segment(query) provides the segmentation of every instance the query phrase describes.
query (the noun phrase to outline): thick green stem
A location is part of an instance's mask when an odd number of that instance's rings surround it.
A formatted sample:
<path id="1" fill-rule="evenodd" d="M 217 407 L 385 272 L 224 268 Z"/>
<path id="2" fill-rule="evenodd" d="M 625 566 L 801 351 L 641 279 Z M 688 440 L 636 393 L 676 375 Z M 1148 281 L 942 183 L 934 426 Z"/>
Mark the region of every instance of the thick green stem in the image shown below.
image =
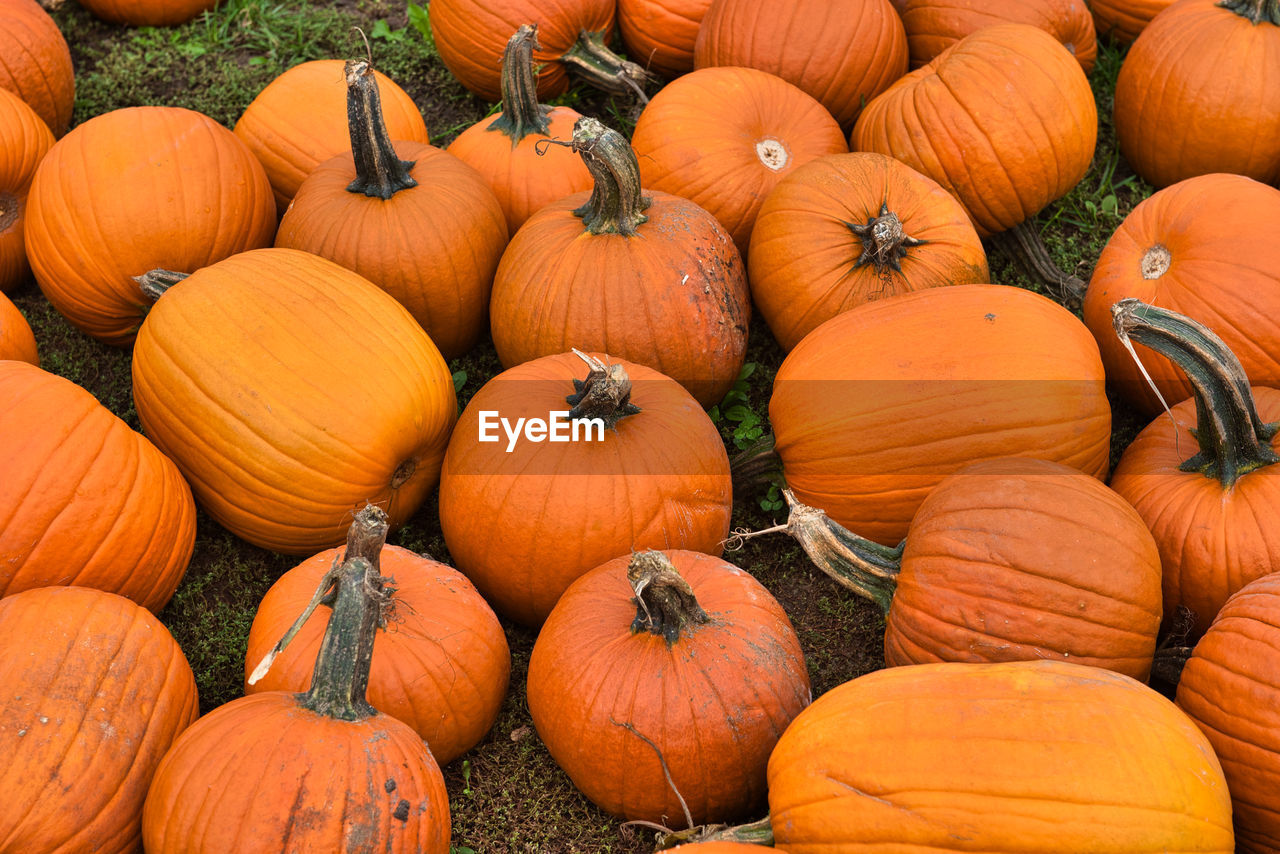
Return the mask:
<path id="1" fill-rule="evenodd" d="M 613 429 L 621 418 L 639 413 L 641 409 L 630 401 L 632 387 L 630 379 L 623 365 L 616 363 L 611 365 L 576 349 L 572 351 L 585 361 L 590 371 L 584 380 L 573 379 L 575 393 L 566 397 L 566 402 L 573 407 L 569 413 L 569 419 L 601 419 L 606 429 Z"/>
<path id="2" fill-rule="evenodd" d="M 631 627 L 633 634 L 643 631 L 664 636 L 669 646 L 678 641 L 682 633 L 696 625 L 709 622 L 710 618 L 698 603 L 691 587 L 661 551 L 646 551 L 633 554 L 628 567 L 627 575 L 635 597 L 637 612 Z"/>
<path id="3" fill-rule="evenodd" d="M 583 219 L 585 228 L 593 234 L 614 233 L 631 237 L 648 218 L 643 212 L 651 203 L 651 199 L 642 193 L 638 161 L 634 151 L 625 137 L 591 117 L 582 117 L 575 122 L 571 146 L 581 157 L 594 179 L 593 191 L 587 202 L 573 213 Z"/>
<path id="4" fill-rule="evenodd" d="M 1228 490 L 1242 476 L 1254 470 L 1280 461 L 1280 456 L 1269 446 L 1280 424 L 1264 424 L 1259 417 L 1248 379 L 1239 361 L 1224 342 L 1208 328 L 1186 316 L 1130 298 L 1119 301 L 1112 306 L 1113 326 L 1122 341 L 1131 339 L 1170 359 L 1184 371 L 1191 383 L 1196 404 L 1196 428 L 1192 432 L 1201 450 L 1179 466 L 1184 471 L 1195 471 L 1216 479 Z"/>
<path id="5" fill-rule="evenodd" d="M 170 288 L 191 275 L 188 273 L 168 270 L 161 268 L 156 268 L 141 275 L 132 277 L 138 283 L 142 293 L 154 302 L 160 298 Z"/>
<path id="6" fill-rule="evenodd" d="M 734 495 L 744 495 L 768 484 L 785 485 L 782 462 L 775 449 L 775 436 L 769 433 L 735 455 L 730 462 L 731 475 Z"/>
<path id="7" fill-rule="evenodd" d="M 347 186 L 347 191 L 388 200 L 398 191 L 418 186 L 410 174 L 415 162 L 399 160 L 390 139 L 381 108 L 377 82 L 371 66 L 366 60 L 348 60 L 344 66 L 348 92 L 347 101 L 349 130 L 357 178 Z"/>
<path id="8" fill-rule="evenodd" d="M 536 25 L 526 25 L 520 27 L 507 43 L 503 57 L 501 83 L 502 97 L 502 113 L 488 125 L 487 130 L 502 132 L 511 138 L 513 149 L 527 136 L 537 134 L 545 136 L 549 134 L 550 123 L 547 117 L 552 108 L 538 103 L 532 52 L 539 47 Z"/>
<path id="9" fill-rule="evenodd" d="M 1255 25 L 1262 23 L 1269 23 L 1280 27 L 1280 0 L 1222 0 L 1217 5 L 1245 18 Z"/>
<path id="10" fill-rule="evenodd" d="M 637 94 L 642 101 L 648 102 L 642 88 L 648 76 L 643 68 L 637 64 L 623 59 L 609 49 L 604 43 L 605 32 L 581 31 L 578 40 L 559 58 L 571 73 L 581 78 L 594 87 L 613 94 Z"/>

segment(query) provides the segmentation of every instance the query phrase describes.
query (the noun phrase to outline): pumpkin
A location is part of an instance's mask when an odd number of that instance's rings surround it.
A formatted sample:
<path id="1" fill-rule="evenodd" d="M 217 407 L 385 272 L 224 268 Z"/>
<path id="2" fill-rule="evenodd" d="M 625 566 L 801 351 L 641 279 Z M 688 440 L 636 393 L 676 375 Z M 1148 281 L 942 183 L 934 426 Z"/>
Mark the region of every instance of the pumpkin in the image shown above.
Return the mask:
<path id="1" fill-rule="evenodd" d="M 57 24 L 36 0 L 6 0 L 0 7 L 0 87 L 16 94 L 33 108 L 55 136 L 59 137 L 66 133 L 72 117 L 75 91 L 74 71 L 69 47 Z"/>
<path id="2" fill-rule="evenodd" d="M 182 24 L 215 7 L 220 0 L 82 0 L 82 5 L 96 16 L 108 22 L 138 27 L 161 27 Z"/>
<path id="3" fill-rule="evenodd" d="M 157 613 L 168 602 L 182 578 L 193 553 L 196 526 L 192 494 L 176 466 L 152 444 L 99 403 L 92 394 L 68 380 L 46 372 L 24 361 L 0 361 L 0 470 L 0 596 L 49 585 L 78 585 L 120 594 Z"/>
<path id="4" fill-rule="evenodd" d="M 772 73 L 795 85 L 821 102 L 845 129 L 851 126 L 865 103 L 876 97 L 907 71 L 908 49 L 901 21 L 888 0 L 794 0 L 784 6 L 748 0 L 714 0 L 704 15 L 695 45 L 695 67 L 746 66 Z"/>
<path id="5" fill-rule="evenodd" d="M 53 145 L 39 165 L 31 185 L 26 212 L 25 235 L 29 260 L 40 288 L 52 305 L 80 330 L 112 346 L 130 345 L 153 300 L 143 293 L 138 279 L 156 268 L 188 273 L 239 252 L 270 245 L 276 226 L 269 186 L 260 164 L 229 130 L 201 113 L 177 107 L 149 106 L 117 109 L 85 121 Z"/>
<path id="6" fill-rule="evenodd" d="M 282 73 L 265 86 L 247 107 L 235 125 L 234 132 L 262 164 L 271 185 L 279 212 L 283 213 L 305 177 L 321 163 L 350 150 L 351 143 L 346 109 L 347 89 L 343 60 L 323 59 L 300 63 Z M 375 70 L 384 117 L 390 139 L 427 144 L 429 138 L 423 117 L 412 98 L 396 83 Z"/>
<path id="7" fill-rule="evenodd" d="M 376 79 L 367 61 L 347 62 L 352 150 L 319 164 L 303 182 L 280 223 L 275 245 L 309 252 L 329 259 L 371 280 L 406 307 L 447 359 L 469 352 L 484 331 L 492 279 L 509 234 L 501 206 L 481 176 L 463 162 L 441 150 L 422 143 L 390 143 L 382 116 Z"/>
<path id="8" fill-rule="evenodd" d="M 373 851 L 445 854 L 450 850 L 450 814 L 444 779 L 428 748 L 410 726 L 371 707 L 365 697 L 378 625 L 395 605 L 394 588 L 378 572 L 379 546 L 387 531 L 387 516 L 373 506 L 357 514 L 344 562 L 327 572 L 314 598 L 332 597 L 332 609 L 309 687 L 304 693 L 269 691 L 243 697 L 214 709 L 181 735 L 158 767 L 143 810 L 143 843 L 148 854 L 305 851 Z"/>
<path id="9" fill-rule="evenodd" d="M 493 725 L 507 690 L 511 653 L 497 617 L 466 577 L 452 568 L 397 546 L 383 545 L 379 554 L 381 571 L 395 580 L 397 608 L 378 633 L 366 696 L 372 706 L 410 725 L 426 742 L 438 764 L 446 765 L 478 744 Z M 245 680 L 305 607 L 324 575 L 350 548 L 324 550 L 284 573 L 272 586 L 259 605 L 248 635 Z M 310 617 L 263 678 L 245 687 L 246 694 L 268 691 L 306 691 L 330 610 L 321 607 Z"/>
<path id="10" fill-rule="evenodd" d="M 1157 192 L 1137 205 L 1111 236 L 1099 258 L 1083 301 L 1083 317 L 1098 340 L 1109 380 L 1118 391 L 1149 418 L 1164 410 L 1160 399 L 1171 405 L 1192 395 L 1192 385 L 1174 363 L 1144 347 L 1135 347 L 1144 370 L 1140 370 L 1112 328 L 1111 306 L 1122 299 L 1133 298 L 1180 313 L 1205 312 L 1205 306 L 1213 306 L 1203 319 L 1237 356 L 1252 384 L 1280 387 L 1280 344 L 1259 318 L 1280 314 L 1280 250 L 1271 238 L 1280 226 L 1280 191 L 1243 176 L 1214 173 L 1187 179 Z M 1160 397 L 1150 389 L 1144 374 L 1153 380 Z"/>
<path id="11" fill-rule="evenodd" d="M 452 376 L 434 344 L 402 306 L 366 279 L 323 258 L 296 250 L 272 248 L 245 252 L 197 271 L 165 292 L 150 313 L 134 347 L 132 369 L 134 401 L 142 427 L 187 477 L 198 502 L 215 521 L 254 545 L 289 554 L 307 555 L 343 542 L 352 508 L 368 501 L 384 506 L 396 528 L 413 514 L 437 482 L 440 462 L 457 410 Z"/>
<path id="12" fill-rule="evenodd" d="M 607 46 L 614 32 L 615 0 L 435 0 L 427 7 L 434 43 L 442 62 L 463 86 L 489 103 L 501 98 L 501 62 L 508 39 L 523 25 L 533 23 L 538 25 L 540 46 L 532 56 L 540 67 L 537 76 L 537 96 L 549 98 L 567 91 L 571 72 L 601 90 L 618 94 L 640 93 L 646 78 L 643 68 L 616 55 Z"/>
<path id="13" fill-rule="evenodd" d="M 592 176 L 581 160 L 568 148 L 548 144 L 547 140 L 569 138 L 580 113 L 568 106 L 547 106 L 538 103 L 532 56 L 538 45 L 536 26 L 523 25 L 509 41 L 503 57 L 502 111 L 463 130 L 446 150 L 478 171 L 498 198 L 512 234 L 537 210 L 565 196 L 592 187 Z"/>
<path id="14" fill-rule="evenodd" d="M 160 621 L 129 599 L 86 587 L 53 587 L 29 590 L 0 600 L 0 679 L 6 687 L 0 699 L 0 750 L 6 758 L 0 773 L 0 837 L 7 851 L 58 852 L 90 851 L 119 854 L 140 850 L 143 803 L 155 770 L 176 737 L 199 716 L 195 676 L 177 643 Z"/>
<path id="15" fill-rule="evenodd" d="M 8 359 L 25 361 L 38 366 L 39 362 L 37 343 L 31 328 L 24 315 L 11 300 L 0 291 L 0 360 Z"/>
<path id="16" fill-rule="evenodd" d="M 694 69 L 694 47 L 702 19 L 711 4 L 711 0 L 618 0 L 617 21 L 621 36 L 628 53 L 644 68 L 668 78 L 677 77 Z"/>
<path id="17" fill-rule="evenodd" d="M 1029 24 L 1011 23 L 990 26 L 965 37 L 927 64 L 903 77 L 864 108 L 850 138 L 852 150 L 874 151 L 894 157 L 937 181 L 962 202 L 982 237 L 1015 228 L 1076 186 L 1091 164 L 1097 136 L 1097 114 L 1092 91 L 1079 63 L 1053 36 Z"/>
<path id="18" fill-rule="evenodd" d="M 1275 422 L 1280 421 L 1280 390 L 1251 386 L 1226 343 L 1205 326 L 1175 312 L 1127 298 L 1114 306 L 1117 333 L 1172 359 L 1190 378 L 1194 395 L 1153 420 L 1127 447 L 1116 466 L 1111 486 L 1137 509 L 1149 526 L 1159 546 L 1164 575 L 1165 620 L 1172 621 L 1181 606 L 1190 609 L 1196 617 L 1191 637 L 1202 635 L 1229 596 L 1250 581 L 1280 567 L 1280 474 L 1280 443 Z"/>
<path id="19" fill-rule="evenodd" d="M 920 504 L 941 479 L 968 464 L 998 456 L 1030 456 L 1059 462 L 1102 479 L 1108 470 L 1111 416 L 1098 349 L 1087 329 L 1070 312 L 1045 297 L 1019 288 L 984 283 L 930 289 L 870 302 L 832 318 L 805 337 L 786 358 L 775 377 L 769 408 L 776 452 L 788 484 L 802 503 L 823 509 L 841 525 L 881 544 L 895 545 L 903 538 Z"/>
<path id="20" fill-rule="evenodd" d="M 458 568 L 470 578 L 499 613 L 524 625 L 539 626 L 570 583 L 598 565 L 636 549 L 677 548 L 720 554 L 729 526 L 732 496 L 727 454 L 716 426 L 681 385 L 651 369 L 619 359 L 608 365 L 598 356 L 589 356 L 585 379 L 580 357 L 568 353 L 538 359 L 504 371 L 488 382 L 469 400 L 449 443 L 440 480 L 439 511 L 442 534 Z"/>
<path id="21" fill-rule="evenodd" d="M 44 122 L 20 97 L 0 88 L 0 293 L 12 290 L 25 281 L 30 274 L 24 238 L 24 216 L 30 185 L 40 162 L 55 140 Z"/>
<path id="22" fill-rule="evenodd" d="M 903 17 L 912 68 L 926 64 L 948 47 L 971 33 L 988 26 L 1009 22 L 1023 23 L 1038 27 L 1053 35 L 1077 59 L 1086 75 L 1093 70 L 1097 49 L 1093 15 L 1083 0 L 989 0 L 978 6 L 969 0 L 907 0 Z"/>
<path id="23" fill-rule="evenodd" d="M 1176 701 L 1206 735 L 1221 763 L 1232 797 L 1237 851 L 1247 854 L 1272 854 L 1280 850 L 1280 573 L 1271 573 L 1247 584 L 1228 599 L 1186 663 L 1177 686 Z"/>
<path id="24" fill-rule="evenodd" d="M 782 607 L 754 577 L 721 559 L 693 551 L 644 551 L 617 558 L 584 575 L 566 590 L 540 631 L 529 661 L 527 704 L 537 732 L 553 758 L 591 801 L 607 812 L 633 820 L 656 822 L 683 815 L 692 825 L 741 817 L 765 804 L 765 764 L 781 732 L 810 700 L 810 684 L 798 639 Z"/>
<path id="25" fill-rule="evenodd" d="M 823 157 L 796 169 L 779 182 L 760 206 L 748 258 L 748 274 L 754 303 L 783 349 L 792 350 L 806 334 L 835 315 L 872 300 L 943 285 L 986 282 L 990 279 L 985 250 L 963 207 L 936 182 L 891 157 L 866 151 Z"/>
<path id="26" fill-rule="evenodd" d="M 1090 0 L 1089 6 L 1094 20 L 1096 33 L 1102 37 L 1108 37 L 1119 44 L 1126 45 L 1131 44 L 1156 15 L 1172 4 L 1176 0 Z"/>
<path id="27" fill-rule="evenodd" d="M 754 68 L 701 68 L 666 85 L 645 108 L 636 125 L 631 141 L 639 162 L 642 186 L 686 198 L 712 213 L 731 236 L 745 260 L 754 222 L 762 201 L 779 182 L 799 166 L 819 156 L 848 151 L 840 127 L 820 103 L 796 87 L 774 75 Z"/>
<path id="28" fill-rule="evenodd" d="M 586 116 L 575 124 L 573 144 L 595 178 L 595 190 L 571 195 L 540 210 L 514 235 L 498 266 L 490 304 L 491 333 L 500 362 L 505 368 L 576 347 L 600 351 L 656 369 L 684 385 L 705 408 L 719 402 L 736 381 L 745 358 L 750 302 L 744 267 L 729 235 L 711 214 L 689 200 L 659 192 L 642 193 L 636 156 L 623 136 Z"/>
<path id="29" fill-rule="evenodd" d="M 1230 797 L 1218 762 L 1206 738 L 1172 702 L 1131 678 L 1105 670 L 1057 661 L 984 664 L 941 663 L 892 668 L 867 674 L 828 691 L 797 716 L 778 743 L 768 765 L 769 805 L 776 843 L 793 854 L 898 850 L 941 851 L 971 850 L 1004 854 L 1055 854 L 1086 851 L 1113 854 L 1154 854 L 1172 851 L 1233 853 Z"/>
<path id="30" fill-rule="evenodd" d="M 1280 91 L 1268 78 L 1268 70 L 1280 67 L 1280 2 L 1274 0 L 1185 0 L 1161 12 L 1142 32 L 1126 56 L 1115 84 L 1114 107 L 1116 138 L 1124 158 L 1142 178 L 1159 189 L 1195 175 L 1222 172 L 1242 174 L 1270 184 L 1280 182 Z"/>

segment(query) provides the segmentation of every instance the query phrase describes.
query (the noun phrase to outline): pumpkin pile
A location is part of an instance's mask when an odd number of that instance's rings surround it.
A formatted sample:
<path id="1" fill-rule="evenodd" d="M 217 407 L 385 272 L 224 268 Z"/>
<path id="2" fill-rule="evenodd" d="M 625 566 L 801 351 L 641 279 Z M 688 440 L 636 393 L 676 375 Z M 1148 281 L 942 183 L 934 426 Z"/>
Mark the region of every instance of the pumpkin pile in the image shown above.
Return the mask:
<path id="1" fill-rule="evenodd" d="M 167 51 L 200 70 L 280 10 L 206 0 L 0 2 L 0 709 L 0 851 L 203 852 L 622 850 L 838 852 L 1280 852 L 1280 346 L 1275 320 L 1280 304 L 1280 7 L 1275 0 L 999 0 L 433 0 L 429 3 L 312 4 L 304 15 L 362 25 L 360 48 L 271 46 L 233 71 L 254 82 L 218 117 L 185 95 L 116 93 L 96 40 Z"/>

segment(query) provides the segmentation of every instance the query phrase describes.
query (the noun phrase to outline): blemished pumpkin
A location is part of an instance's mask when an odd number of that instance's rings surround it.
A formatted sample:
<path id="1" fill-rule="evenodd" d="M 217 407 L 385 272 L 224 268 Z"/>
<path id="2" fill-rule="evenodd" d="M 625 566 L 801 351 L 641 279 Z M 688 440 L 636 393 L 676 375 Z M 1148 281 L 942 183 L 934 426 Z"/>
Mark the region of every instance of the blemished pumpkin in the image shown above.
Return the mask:
<path id="1" fill-rule="evenodd" d="M 702 19 L 713 0 L 618 0 L 617 13 L 617 24 L 628 54 L 643 68 L 669 78 L 675 78 L 694 69 L 694 47 Z"/>
<path id="2" fill-rule="evenodd" d="M 13 290 L 30 276 L 24 236 L 24 215 L 30 186 L 40 162 L 53 144 L 54 139 L 46 124 L 25 101 L 7 90 L 0 89 L 0 293 Z"/>
<path id="3" fill-rule="evenodd" d="M 492 279 L 509 235 L 499 200 L 476 170 L 446 152 L 426 144 L 390 141 L 381 108 L 377 80 L 368 61 L 352 60 L 346 64 L 351 150 L 321 163 L 302 182 L 281 221 L 274 245 L 310 252 L 333 261 L 369 279 L 406 307 L 447 359 L 463 355 L 476 344 L 485 330 Z"/>
<path id="4" fill-rule="evenodd" d="M 968 0 L 907 0 L 902 17 L 907 36 L 912 68 L 925 64 L 963 37 L 984 27 L 1002 23 L 1015 22 L 1036 26 L 1055 36 L 1076 58 L 1086 75 L 1092 71 L 1097 52 L 1094 18 L 1084 0 L 986 0 L 980 4 Z"/>
<path id="5" fill-rule="evenodd" d="M 641 365 L 594 355 L 565 353 L 526 362 L 491 379 L 471 398 L 451 438 L 441 475 L 438 513 L 445 542 L 456 563 L 500 614 L 526 625 L 539 626 L 574 579 L 613 558 L 637 549 L 680 548 L 720 555 L 729 526 L 733 498 L 728 458 L 717 428 L 695 400 L 677 382 Z M 521 420 L 541 419 L 548 432 L 539 440 L 520 428 Z M 550 441 L 548 420 L 568 420 L 556 429 L 570 441 Z M 564 537 L 547 536 L 554 529 Z"/>
<path id="6" fill-rule="evenodd" d="M 139 27 L 161 27 L 182 24 L 217 6 L 220 0 L 82 0 L 82 5 L 96 16 L 108 22 Z"/>
<path id="7" fill-rule="evenodd" d="M 987 664 L 945 663 L 886 668 L 852 680 L 823 694 L 794 720 L 776 746 L 768 765 L 770 819 L 778 845 L 793 854 L 839 851 L 843 854 L 884 851 L 887 838 L 900 850 L 937 851 L 971 850 L 1004 854 L 1057 854 L 1088 851 L 1103 854 L 1161 854 L 1172 851 L 1233 854 L 1230 795 L 1220 766 L 1206 737 L 1174 703 L 1133 679 L 1106 670 L 1056 661 Z"/>
<path id="8" fill-rule="evenodd" d="M 572 143 L 596 181 L 594 190 L 569 196 L 538 211 L 513 237 L 498 266 L 490 306 L 491 333 L 500 362 L 507 367 L 575 348 L 598 351 L 655 369 L 683 384 L 705 408 L 718 403 L 737 379 L 745 359 L 750 303 L 744 264 L 730 236 L 711 214 L 686 198 L 642 190 L 636 154 L 622 135 L 588 116 L 576 121 Z"/>
<path id="9" fill-rule="evenodd" d="M 840 126 L 819 102 L 795 86 L 774 75 L 750 67 L 702 68 L 667 84 L 644 109 L 630 139 L 639 163 L 642 186 L 686 198 L 712 213 L 731 236 L 745 260 L 758 208 L 774 187 L 796 168 L 818 157 L 848 151 Z"/>
<path id="10" fill-rule="evenodd" d="M 749 815 L 765 803 L 765 765 L 778 736 L 811 699 L 809 679 L 798 638 L 782 607 L 752 575 L 716 557 L 692 551 L 664 550 L 621 556 L 584 575 L 566 590 L 540 631 L 528 664 L 528 707 L 536 730 L 553 758 L 591 801 L 610 814 L 654 823 L 688 817 L 693 825 L 725 821 Z"/>
<path id="11" fill-rule="evenodd" d="M 536 211 L 560 198 L 592 187 L 591 174 L 578 156 L 569 148 L 548 144 L 548 140 L 570 138 L 579 113 L 571 107 L 542 105 L 537 99 L 533 52 L 538 47 L 536 26 L 524 25 L 512 37 L 504 51 L 502 77 L 502 109 L 497 115 L 483 119 L 460 133 L 446 150 L 478 171 L 499 199 L 511 235 Z"/>
<path id="12" fill-rule="evenodd" d="M 16 94 L 32 107 L 57 138 L 65 134 L 70 125 L 75 97 L 74 71 L 69 46 L 55 21 L 36 0 L 6 0 L 0 7 L 0 87 Z"/>
<path id="13" fill-rule="evenodd" d="M 199 715 L 195 677 L 179 646 L 164 625 L 150 613 L 124 597 L 84 587 L 51 587 L 29 590 L 0 600 L 0 679 L 6 687 L 0 697 L 0 813 L 0 841 L 6 851 L 66 853 L 84 851 L 124 854 L 140 850 L 143 803 L 155 770 L 174 741 Z"/>
<path id="14" fill-rule="evenodd" d="M 270 187 L 260 164 L 233 133 L 204 114 L 179 107 L 145 106 L 117 109 L 86 120 L 52 146 L 35 172 L 26 207 L 25 235 L 27 255 L 39 286 L 52 305 L 81 331 L 114 346 L 129 346 L 153 301 L 142 290 L 139 278 L 157 269 L 188 273 L 245 250 L 271 245 L 276 225 Z"/>
<path id="15" fill-rule="evenodd" d="M 0 360 L 19 360 L 38 366 L 40 363 L 37 343 L 31 328 L 26 318 L 13 302 L 0 291 Z"/>
<path id="16" fill-rule="evenodd" d="M 203 268 L 169 288 L 152 308 L 133 348 L 133 396 L 143 430 L 181 469 L 202 508 L 231 532 L 256 545 L 288 554 L 308 555 L 343 542 L 353 508 L 369 501 L 384 507 L 396 528 L 413 514 L 435 485 L 457 405 L 451 373 L 435 345 L 403 306 L 363 277 L 321 257 L 297 250 L 270 248 L 240 254 Z"/>
<path id="17" fill-rule="evenodd" d="M 1199 175 L 1220 172 L 1238 173 L 1271 184 L 1280 181 L 1280 87 L 1273 85 L 1269 71 L 1280 67 L 1280 2 L 1273 0 L 1181 0 L 1154 17 L 1128 51 L 1116 81 L 1114 97 L 1115 132 L 1121 153 L 1142 179 L 1159 188 Z"/>
<path id="18" fill-rule="evenodd" d="M 1083 301 L 1083 316 L 1099 344 L 1110 384 L 1149 418 L 1164 411 L 1160 400 L 1171 405 L 1192 396 L 1192 384 L 1172 361 L 1142 346 L 1135 346 L 1144 373 L 1115 334 L 1110 306 L 1127 297 L 1184 314 L 1197 313 L 1238 358 L 1251 384 L 1280 388 L 1280 344 L 1270 324 L 1258 320 L 1280 314 L 1280 250 L 1273 238 L 1280 226 L 1280 190 L 1237 174 L 1210 174 L 1187 179 L 1158 191 L 1138 204 L 1113 233 L 1099 257 Z M 1153 381 L 1160 397 L 1150 388 L 1146 376 Z"/>
<path id="19" fill-rule="evenodd" d="M 196 530 L 195 506 L 190 490 L 176 466 L 149 441 L 98 402 L 92 394 L 70 381 L 22 361 L 0 361 L 0 508 L 0 597 L 50 585 L 77 585 L 119 594 L 156 613 L 165 606 L 181 581 L 193 553 Z"/>
<path id="20" fill-rule="evenodd" d="M 1090 0 L 1089 6 L 1095 23 L 1095 30 L 1100 38 L 1109 38 L 1121 45 L 1131 44 L 1156 15 L 1172 4 L 1176 0 Z"/>
<path id="21" fill-rule="evenodd" d="M 158 766 L 143 809 L 143 843 L 148 854 L 265 854 L 282 851 L 317 852 L 379 851 L 388 854 L 449 854 L 451 825 L 447 791 L 440 769 L 425 743 L 409 725 L 376 710 L 365 697 L 378 627 L 396 607 L 394 587 L 378 572 L 379 547 L 387 532 L 387 516 L 370 505 L 355 515 L 343 564 L 333 566 L 316 589 L 310 608 L 325 598 L 333 604 L 309 688 L 305 692 L 269 691 L 238 698 L 211 711 L 184 732 Z M 299 625 L 309 617 L 309 609 L 299 616 Z"/>
<path id="22" fill-rule="evenodd" d="M 351 150 L 351 143 L 347 118 L 347 88 L 343 59 L 322 59 L 300 63 L 277 76 L 253 99 L 235 124 L 234 131 L 261 163 L 270 182 L 279 213 L 283 213 L 305 177 L 321 163 Z M 422 115 L 412 98 L 397 84 L 375 69 L 384 117 L 390 140 L 429 143 L 429 135 Z"/>
<path id="23" fill-rule="evenodd" d="M 831 317 L 870 301 L 938 286 L 988 282 L 990 278 L 985 250 L 964 208 L 941 185 L 891 157 L 869 152 L 854 152 L 815 159 L 780 180 L 761 205 L 748 254 L 748 275 L 754 304 L 785 351 L 794 348 L 804 336 Z"/>

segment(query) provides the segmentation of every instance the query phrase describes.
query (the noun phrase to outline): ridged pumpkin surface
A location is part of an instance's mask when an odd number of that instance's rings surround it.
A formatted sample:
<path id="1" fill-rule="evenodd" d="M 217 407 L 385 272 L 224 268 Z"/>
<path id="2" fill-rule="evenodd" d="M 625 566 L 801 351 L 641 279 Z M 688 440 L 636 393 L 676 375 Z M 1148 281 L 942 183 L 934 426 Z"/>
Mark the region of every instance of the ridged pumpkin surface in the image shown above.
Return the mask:
<path id="1" fill-rule="evenodd" d="M 643 67 L 669 78 L 675 78 L 694 69 L 694 47 L 702 19 L 713 0 L 618 0 L 617 23 L 629 56 Z"/>
<path id="2" fill-rule="evenodd" d="M 768 411 L 787 482 L 802 502 L 822 509 L 843 526 L 869 539 L 895 546 L 904 536 L 921 501 L 943 477 L 970 463 L 999 456 L 1040 456 L 1102 478 L 1109 462 L 1111 413 L 1096 345 L 1088 331 L 1068 310 L 1028 290 L 1000 285 L 972 284 L 930 289 L 871 302 L 837 316 L 808 334 L 784 361 L 775 378 Z"/>
<path id="3" fill-rule="evenodd" d="M 160 27 L 177 25 L 191 20 L 202 12 L 214 8 L 220 0 L 84 0 L 82 5 L 98 17 L 110 22 L 125 24 L 136 27 Z"/>
<path id="4" fill-rule="evenodd" d="M 191 493 L 178 468 L 151 443 L 99 403 L 93 395 L 68 380 L 19 361 L 0 361 L 0 478 L 0 596 L 49 585 L 78 585 L 120 594 L 157 613 L 167 603 L 183 577 L 195 546 L 195 507 Z"/>
<path id="5" fill-rule="evenodd" d="M 1123 45 L 1131 44 L 1156 15 L 1172 4 L 1176 0 L 1090 0 L 1089 6 L 1095 22 L 1095 29 L 1099 37 L 1108 37 Z"/>
<path id="6" fill-rule="evenodd" d="M 1086 74 L 1092 71 L 1096 57 L 1097 48 L 1093 17 L 1084 0 L 940 0 L 907 0 L 903 18 L 913 68 L 921 66 L 964 37 L 985 27 L 1008 22 L 1024 23 L 1041 28 L 1052 35 L 1075 56 Z"/>
<path id="7" fill-rule="evenodd" d="M 0 292 L 0 359 L 20 360 L 39 366 L 39 361 L 37 343 L 31 328 L 24 315 L 10 299 Z"/>
<path id="8" fill-rule="evenodd" d="M 15 93 L 30 105 L 57 137 L 65 134 L 71 121 L 75 90 L 74 71 L 69 47 L 57 24 L 36 0 L 6 0 L 0 7 L 0 87 Z"/>
<path id="9" fill-rule="evenodd" d="M 1175 705 L 1137 681 L 1109 671 L 1061 662 L 1018 662 L 998 664 L 930 664 L 891 668 L 859 677 L 822 695 L 792 723 L 777 744 L 768 766 L 770 815 L 777 843 L 792 854 L 899 852 L 915 854 L 968 851 L 1014 854 L 1215 852 L 1234 852 L 1229 793 L 1210 743 Z"/>
<path id="10" fill-rule="evenodd" d="M 393 528 L 405 522 L 433 487 L 457 409 L 451 376 L 436 347 L 402 306 L 367 280 L 327 260 L 297 250 L 265 249 L 243 253 L 202 269 L 166 292 L 149 314 L 133 352 L 134 400 L 145 432 L 179 465 L 202 507 L 222 525 L 253 544 L 289 554 L 308 554 L 343 542 L 352 510 L 368 501 L 386 509 Z"/>
<path id="11" fill-rule="evenodd" d="M 132 854 L 140 849 L 143 802 L 156 768 L 176 737 L 199 716 L 193 672 L 172 636 L 152 614 L 120 596 L 80 587 L 33 589 L 0 601 L 0 756 L 0 850 L 12 852 Z"/>
<path id="12" fill-rule="evenodd" d="M 44 121 L 20 97 L 0 88 L 0 292 L 10 291 L 25 281 L 30 273 L 24 236 L 24 215 L 30 186 L 40 162 L 54 143 L 54 138 Z"/>

